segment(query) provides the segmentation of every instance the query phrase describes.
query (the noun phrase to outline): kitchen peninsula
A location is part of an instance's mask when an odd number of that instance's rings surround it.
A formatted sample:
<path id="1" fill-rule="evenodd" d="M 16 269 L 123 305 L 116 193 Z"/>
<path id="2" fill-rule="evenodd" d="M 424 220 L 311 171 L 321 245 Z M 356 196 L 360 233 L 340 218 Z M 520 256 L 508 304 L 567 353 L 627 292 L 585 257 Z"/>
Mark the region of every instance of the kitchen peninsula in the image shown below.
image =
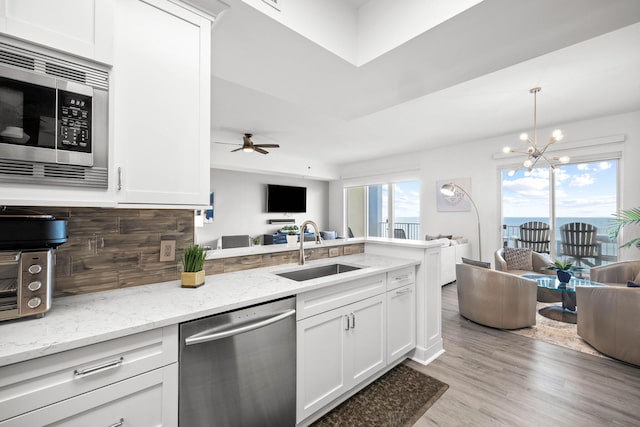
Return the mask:
<path id="1" fill-rule="evenodd" d="M 55 299 L 52 309 L 44 318 L 24 320 L 0 324 L 3 339 L 0 345 L 0 391 L 0 408 L 4 418 L 38 413 L 58 405 L 87 396 L 86 410 L 90 410 L 99 402 L 107 402 L 124 392 L 117 387 L 134 380 L 145 384 L 128 384 L 125 392 L 130 393 L 137 387 L 155 390 L 156 395 L 149 394 L 150 401 L 158 400 L 161 404 L 152 406 L 170 426 L 176 415 L 176 383 L 178 375 L 177 350 L 178 338 L 177 325 L 182 322 L 294 295 L 310 295 L 330 289 L 339 291 L 344 283 L 366 286 L 376 281 L 383 284 L 379 296 L 389 298 L 403 286 L 414 280 L 419 288 L 420 278 L 414 275 L 420 259 L 362 253 L 309 262 L 306 268 L 338 262 L 361 268 L 354 271 L 298 282 L 280 277 L 276 273 L 303 268 L 296 265 L 287 264 L 207 276 L 205 285 L 197 289 L 184 289 L 175 281 L 59 298 Z M 56 386 L 47 386 L 46 381 L 35 374 L 54 370 L 58 381 Z M 28 399 L 11 391 L 16 383 L 26 391 L 38 389 Z M 401 352 L 393 355 L 396 364 L 411 353 L 412 347 L 402 347 Z M 314 411 L 323 412 L 322 408 L 312 407 L 305 412 L 299 412 L 299 421 Z M 410 294 L 415 308 L 415 296 L 426 294 L 417 290 Z M 93 376 L 93 370 L 107 373 Z M 378 369 L 384 373 L 386 362 Z M 99 393 L 112 393 L 100 398 Z M 103 380 L 113 374 L 115 379 Z M 387 319 L 387 308 L 382 316 Z M 88 377 L 78 381 L 78 376 Z M 385 339 L 385 361 L 387 352 Z M 374 379 L 373 375 L 364 382 Z"/>

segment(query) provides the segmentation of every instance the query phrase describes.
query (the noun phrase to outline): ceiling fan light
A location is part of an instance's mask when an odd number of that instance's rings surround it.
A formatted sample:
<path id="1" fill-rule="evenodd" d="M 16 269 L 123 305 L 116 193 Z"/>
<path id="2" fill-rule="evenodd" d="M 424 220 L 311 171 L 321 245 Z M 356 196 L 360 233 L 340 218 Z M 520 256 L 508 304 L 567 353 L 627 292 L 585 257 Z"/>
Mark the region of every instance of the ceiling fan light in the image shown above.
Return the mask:
<path id="1" fill-rule="evenodd" d="M 527 133 L 521 133 L 519 137 L 520 139 L 520 140 L 524 141 L 528 141 L 529 140 L 528 135 Z"/>
<path id="2" fill-rule="evenodd" d="M 533 164 L 533 162 L 529 159 L 528 159 L 523 162 L 523 166 L 526 168 L 531 168 Z"/>
<path id="3" fill-rule="evenodd" d="M 246 152 L 252 152 L 254 151 L 253 147 L 245 147 L 241 149 L 243 150 L 241 151 Z"/>
<path id="4" fill-rule="evenodd" d="M 559 162 L 563 164 L 567 164 L 570 160 L 570 157 L 565 155 L 566 156 L 560 156 L 558 159 Z"/>
<path id="5" fill-rule="evenodd" d="M 503 147 L 502 152 L 505 153 L 512 153 L 513 151 L 514 150 L 510 147 L 508 146 L 504 146 L 506 147 Z"/>
<path id="6" fill-rule="evenodd" d="M 557 129 L 552 132 L 552 136 L 554 140 L 555 141 L 553 142 L 562 140 L 564 136 L 561 130 L 559 129 Z"/>

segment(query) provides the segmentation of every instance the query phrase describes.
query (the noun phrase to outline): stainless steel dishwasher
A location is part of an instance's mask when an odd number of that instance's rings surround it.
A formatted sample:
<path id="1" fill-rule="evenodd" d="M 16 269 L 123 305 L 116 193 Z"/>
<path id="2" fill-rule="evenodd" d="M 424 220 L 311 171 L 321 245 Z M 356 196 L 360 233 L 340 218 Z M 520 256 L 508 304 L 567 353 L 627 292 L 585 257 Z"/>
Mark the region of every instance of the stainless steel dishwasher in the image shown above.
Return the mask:
<path id="1" fill-rule="evenodd" d="M 296 366 L 295 298 L 291 297 L 187 322 L 180 324 L 179 387 L 179 427 L 258 426 L 295 426 Z"/>

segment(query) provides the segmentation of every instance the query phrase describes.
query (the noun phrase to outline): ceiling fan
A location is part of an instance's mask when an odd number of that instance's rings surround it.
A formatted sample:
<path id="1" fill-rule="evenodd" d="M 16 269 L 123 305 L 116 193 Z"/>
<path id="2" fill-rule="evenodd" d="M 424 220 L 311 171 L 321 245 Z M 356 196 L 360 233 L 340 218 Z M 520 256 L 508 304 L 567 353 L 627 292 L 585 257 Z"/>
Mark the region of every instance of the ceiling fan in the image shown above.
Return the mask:
<path id="1" fill-rule="evenodd" d="M 251 139 L 253 134 L 249 133 L 245 133 L 243 137 L 243 143 L 241 147 L 230 151 L 233 152 L 241 151 L 248 152 L 252 152 L 254 151 L 262 154 L 266 154 L 270 153 L 263 148 L 279 148 L 279 144 L 254 144 Z M 218 142 L 222 144 L 237 145 L 239 144 L 234 144 Z"/>

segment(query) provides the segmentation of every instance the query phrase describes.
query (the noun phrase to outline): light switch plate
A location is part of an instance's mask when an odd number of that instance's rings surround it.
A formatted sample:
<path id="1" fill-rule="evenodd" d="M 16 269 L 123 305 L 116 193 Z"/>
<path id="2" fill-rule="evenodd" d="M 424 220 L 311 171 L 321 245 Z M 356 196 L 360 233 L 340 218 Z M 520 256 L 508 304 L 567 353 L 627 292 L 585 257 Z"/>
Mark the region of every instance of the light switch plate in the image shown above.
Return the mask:
<path id="1" fill-rule="evenodd" d="M 329 257 L 336 257 L 340 255 L 340 249 L 337 247 L 331 247 L 333 248 L 329 248 Z"/>
<path id="2" fill-rule="evenodd" d="M 175 240 L 162 240 L 160 243 L 160 261 L 175 261 L 175 244 L 176 244 Z"/>

